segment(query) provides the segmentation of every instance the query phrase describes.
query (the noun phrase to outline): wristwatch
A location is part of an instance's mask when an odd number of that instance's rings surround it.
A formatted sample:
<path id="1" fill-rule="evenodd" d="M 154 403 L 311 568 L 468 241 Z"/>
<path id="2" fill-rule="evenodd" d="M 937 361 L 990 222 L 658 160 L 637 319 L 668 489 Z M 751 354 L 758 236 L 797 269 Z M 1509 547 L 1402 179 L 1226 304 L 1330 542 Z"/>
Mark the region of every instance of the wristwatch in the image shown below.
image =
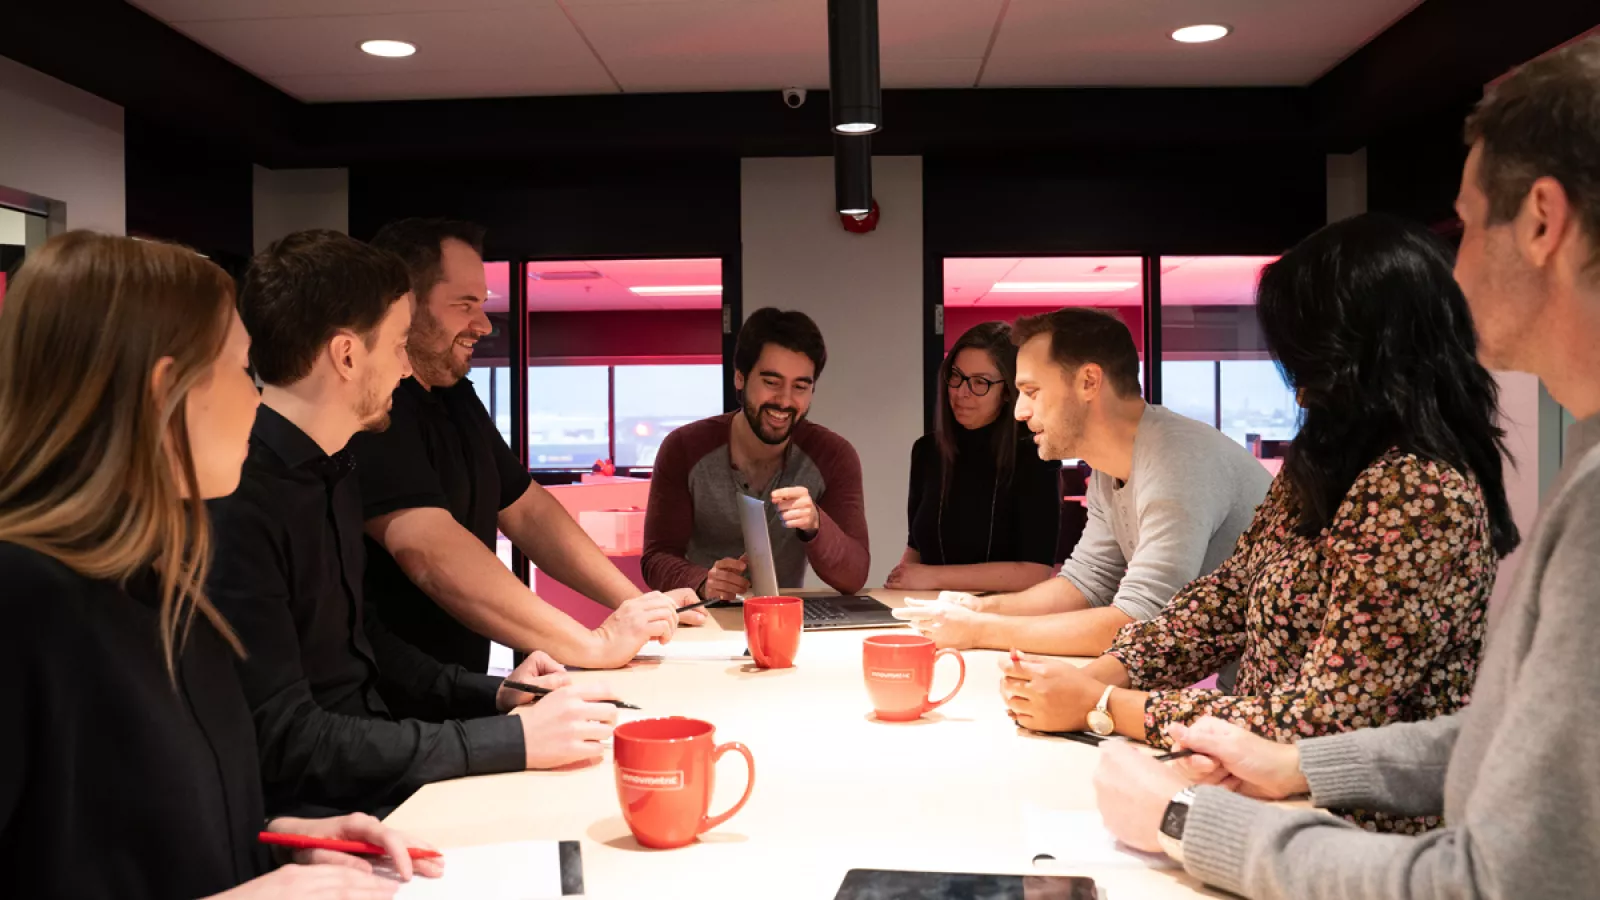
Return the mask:
<path id="1" fill-rule="evenodd" d="M 1186 787 L 1173 796 L 1165 810 L 1158 833 L 1158 842 L 1166 854 L 1179 863 L 1183 863 L 1183 839 L 1187 817 L 1195 798 L 1193 787 Z"/>
<path id="2" fill-rule="evenodd" d="M 1108 700 L 1115 686 L 1107 686 L 1094 709 L 1087 714 L 1087 724 L 1094 733 L 1101 736 L 1109 736 L 1113 734 L 1115 729 L 1114 721 L 1108 709 Z"/>

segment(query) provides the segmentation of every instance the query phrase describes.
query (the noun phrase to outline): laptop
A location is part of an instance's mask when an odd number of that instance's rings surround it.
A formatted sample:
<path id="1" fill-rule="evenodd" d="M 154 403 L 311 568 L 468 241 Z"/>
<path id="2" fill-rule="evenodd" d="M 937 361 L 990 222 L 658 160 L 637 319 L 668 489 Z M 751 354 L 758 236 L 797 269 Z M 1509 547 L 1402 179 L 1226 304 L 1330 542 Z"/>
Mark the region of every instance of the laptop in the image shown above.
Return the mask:
<path id="1" fill-rule="evenodd" d="M 798 594 L 804 603 L 804 630 L 809 631 L 889 627 L 903 627 L 906 623 L 894 618 L 889 607 L 871 597 L 803 592 Z M 771 544 L 766 504 L 763 500 L 741 494 L 739 498 L 742 530 L 748 567 L 746 573 L 751 583 L 754 596 L 780 596 Z"/>

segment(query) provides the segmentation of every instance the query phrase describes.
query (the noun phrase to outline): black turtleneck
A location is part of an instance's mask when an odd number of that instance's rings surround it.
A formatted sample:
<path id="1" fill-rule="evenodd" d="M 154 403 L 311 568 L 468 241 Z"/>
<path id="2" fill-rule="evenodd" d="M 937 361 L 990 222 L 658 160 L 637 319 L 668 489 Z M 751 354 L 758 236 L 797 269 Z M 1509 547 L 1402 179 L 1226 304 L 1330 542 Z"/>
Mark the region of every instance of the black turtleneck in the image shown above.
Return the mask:
<path id="1" fill-rule="evenodd" d="M 908 510 L 908 546 L 919 553 L 924 565 L 960 565 L 990 562 L 1035 562 L 1053 566 L 1059 522 L 1059 462 L 1041 460 L 1024 430 L 1014 448 L 1014 464 L 1009 484 L 997 484 L 994 444 L 995 433 L 1005 423 L 998 421 L 977 430 L 958 429 L 955 465 L 947 495 L 943 495 L 943 468 L 936 437 L 928 433 L 913 445 Z"/>

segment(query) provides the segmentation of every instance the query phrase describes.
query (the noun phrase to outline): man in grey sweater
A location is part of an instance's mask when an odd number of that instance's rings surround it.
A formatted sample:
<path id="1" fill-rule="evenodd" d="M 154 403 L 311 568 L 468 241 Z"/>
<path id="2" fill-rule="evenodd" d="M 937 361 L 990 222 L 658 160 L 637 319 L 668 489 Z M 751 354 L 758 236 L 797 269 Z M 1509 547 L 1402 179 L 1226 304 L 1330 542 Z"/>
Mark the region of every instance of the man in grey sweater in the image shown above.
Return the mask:
<path id="1" fill-rule="evenodd" d="M 1124 625 L 1157 617 L 1182 587 L 1213 570 L 1231 554 L 1271 484 L 1271 476 L 1255 457 L 1211 426 L 1144 402 L 1139 395 L 1137 351 L 1126 325 L 1109 314 L 1086 308 L 1068 308 L 1044 315 L 1025 317 L 1014 326 L 1013 338 L 1018 344 L 1016 417 L 1030 428 L 1040 456 L 1046 459 L 1082 458 L 1094 469 L 1087 490 L 1088 525 L 1059 575 L 1020 593 L 980 597 L 947 591 L 936 603 L 910 602 L 895 615 L 909 619 L 942 647 L 1008 649 L 1059 655 L 1100 655 Z"/>
<path id="2" fill-rule="evenodd" d="M 1278 745 L 1209 718 L 1174 737 L 1201 755 L 1167 768 L 1128 746 L 1107 746 L 1095 779 L 1100 808 L 1110 830 L 1129 845 L 1167 851 L 1205 882 L 1254 898 L 1589 897 L 1600 895 L 1600 779 L 1593 748 L 1600 735 L 1600 656 L 1594 646 L 1600 618 L 1600 324 L 1600 38 L 1590 38 L 1528 64 L 1489 92 L 1467 123 L 1470 150 L 1456 206 L 1465 227 L 1456 273 L 1471 307 L 1485 365 L 1538 374 L 1553 397 L 1581 420 L 1568 432 L 1567 463 L 1529 545 L 1511 596 L 1495 614 L 1471 705 L 1458 715 Z M 1375 836 L 1318 811 L 1274 807 L 1249 798 L 1278 799 L 1309 792 L 1313 805 L 1444 816 L 1446 827 L 1421 837 Z"/>

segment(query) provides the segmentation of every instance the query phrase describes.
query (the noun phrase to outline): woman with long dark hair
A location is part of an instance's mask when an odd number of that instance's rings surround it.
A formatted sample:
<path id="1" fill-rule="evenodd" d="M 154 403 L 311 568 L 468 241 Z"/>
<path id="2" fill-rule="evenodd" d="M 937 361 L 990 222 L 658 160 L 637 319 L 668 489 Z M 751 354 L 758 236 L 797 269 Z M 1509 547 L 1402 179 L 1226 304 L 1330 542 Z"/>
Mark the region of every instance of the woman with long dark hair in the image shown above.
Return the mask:
<path id="1" fill-rule="evenodd" d="M 973 327 L 960 336 L 944 358 L 939 371 L 940 401 L 935 432 L 917 440 L 912 450 L 908 516 L 908 545 L 899 565 L 888 576 L 886 587 L 905 590 L 1021 591 L 1050 577 L 1059 525 L 1059 463 L 1041 459 L 1012 414 L 1016 398 L 1015 375 L 1017 348 L 1012 344 L 1009 324 L 989 321 Z"/>
<path id="2" fill-rule="evenodd" d="M 1304 407 L 1303 422 L 1281 474 L 1231 559 L 1178 594 L 1162 616 L 1124 628 L 1109 651 L 1084 669 L 1034 658 L 1007 662 L 1006 702 L 1020 725 L 1042 731 L 1094 727 L 1166 746 L 1169 727 L 1213 715 L 1279 741 L 1444 715 L 1465 707 L 1478 665 L 1498 558 L 1510 553 L 1520 540 L 1505 495 L 1496 383 L 1477 359 L 1473 326 L 1446 247 L 1424 228 L 1382 215 L 1363 215 L 1323 228 L 1264 270 L 1258 291 L 1258 314 L 1266 341 Z M 1434 826 L 1438 820 L 1347 811 L 1376 829 L 1415 831 Z M 1234 660 L 1240 664 L 1233 694 L 1186 687 Z"/>
<path id="3" fill-rule="evenodd" d="M 205 499 L 230 494 L 238 483 L 259 398 L 247 370 L 249 339 L 234 309 L 232 281 L 220 268 L 183 247 L 73 231 L 53 239 L 23 265 L 0 310 L 0 617 L 0 859 L 0 896 L 44 898 L 191 898 L 221 894 L 232 900 L 388 897 L 399 887 L 358 858 L 325 850 L 297 851 L 292 864 L 275 870 L 256 839 L 261 829 L 366 841 L 384 846 L 409 878 L 405 838 L 365 814 L 323 819 L 277 818 L 265 824 L 254 726 L 232 662 L 244 649 L 204 592 L 211 547 Z M 437 861 L 422 860 L 416 871 L 437 876 Z"/>

